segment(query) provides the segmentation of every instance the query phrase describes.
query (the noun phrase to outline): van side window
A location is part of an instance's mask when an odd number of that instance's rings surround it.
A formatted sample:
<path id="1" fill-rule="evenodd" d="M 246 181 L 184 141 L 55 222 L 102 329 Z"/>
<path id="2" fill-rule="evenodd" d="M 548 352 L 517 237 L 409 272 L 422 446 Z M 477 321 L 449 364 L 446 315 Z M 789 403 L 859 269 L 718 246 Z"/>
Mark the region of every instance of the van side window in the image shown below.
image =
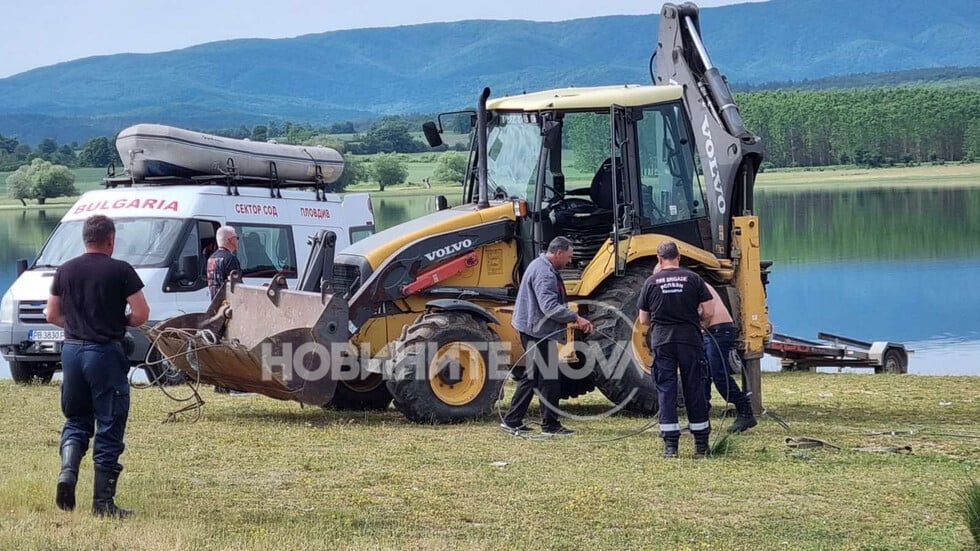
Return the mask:
<path id="1" fill-rule="evenodd" d="M 360 240 L 373 235 L 374 231 L 374 226 L 360 226 L 350 228 L 350 242 L 351 244 L 355 243 Z"/>
<path id="2" fill-rule="evenodd" d="M 290 226 L 233 224 L 240 238 L 238 248 L 236 252 L 242 267 L 243 277 L 270 277 L 282 270 L 288 278 L 295 278 L 297 274 L 297 266 L 292 231 Z"/>

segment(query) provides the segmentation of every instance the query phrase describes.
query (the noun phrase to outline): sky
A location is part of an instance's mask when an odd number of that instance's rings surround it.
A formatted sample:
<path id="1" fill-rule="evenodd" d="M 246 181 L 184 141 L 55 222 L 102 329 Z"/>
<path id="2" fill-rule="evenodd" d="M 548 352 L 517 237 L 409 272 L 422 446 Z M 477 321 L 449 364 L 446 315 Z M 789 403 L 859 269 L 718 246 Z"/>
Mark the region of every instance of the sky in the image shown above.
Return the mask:
<path id="1" fill-rule="evenodd" d="M 0 10 L 0 78 L 35 68 L 95 55 L 167 51 L 219 40 L 239 38 L 283 38 L 343 29 L 392 26 L 471 19 L 515 19 L 553 21 L 609 15 L 659 13 L 661 2 L 657 0 L 491 0 L 478 1 L 460 0 L 84 0 L 3 0 Z M 700 0 L 701 8 L 739 3 L 747 0 Z"/>

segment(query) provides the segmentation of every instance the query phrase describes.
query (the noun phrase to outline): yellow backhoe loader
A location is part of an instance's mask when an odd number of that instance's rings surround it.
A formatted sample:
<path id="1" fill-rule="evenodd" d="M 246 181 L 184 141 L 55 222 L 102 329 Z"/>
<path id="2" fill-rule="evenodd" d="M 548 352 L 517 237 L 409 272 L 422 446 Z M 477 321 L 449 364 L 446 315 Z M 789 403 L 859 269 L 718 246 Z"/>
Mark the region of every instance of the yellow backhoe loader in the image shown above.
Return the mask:
<path id="1" fill-rule="evenodd" d="M 568 88 L 494 98 L 485 88 L 471 117 L 476 134 L 461 204 L 390 228 L 334 253 L 331 234 L 316 235 L 311 260 L 296 289 L 288 289 L 282 276 L 263 288 L 229 281 L 206 312 L 173 318 L 152 329 L 150 336 L 178 368 L 203 381 L 305 403 L 351 409 L 395 407 L 417 422 L 453 422 L 488 414 L 499 397 L 501 386 L 525 352 L 510 322 L 516 291 L 524 269 L 556 235 L 573 241 L 574 260 L 561 274 L 574 307 L 597 326 L 590 336 L 569 329 L 570 343 L 563 348 L 562 395 L 567 398 L 597 389 L 619 407 L 649 415 L 657 410 L 657 398 L 644 336 L 634 324 L 639 288 L 655 266 L 657 245 L 667 239 L 678 242 L 683 264 L 701 274 L 730 305 L 740 332 L 738 347 L 757 411 L 761 406 L 759 365 L 769 330 L 765 293 L 767 266 L 760 258 L 759 222 L 753 211 L 753 185 L 764 151 L 759 139 L 745 129 L 726 81 L 709 59 L 701 40 L 697 6 L 664 4 L 651 72 L 655 84 Z M 439 145 L 442 119 L 422 127 L 431 145 Z"/>

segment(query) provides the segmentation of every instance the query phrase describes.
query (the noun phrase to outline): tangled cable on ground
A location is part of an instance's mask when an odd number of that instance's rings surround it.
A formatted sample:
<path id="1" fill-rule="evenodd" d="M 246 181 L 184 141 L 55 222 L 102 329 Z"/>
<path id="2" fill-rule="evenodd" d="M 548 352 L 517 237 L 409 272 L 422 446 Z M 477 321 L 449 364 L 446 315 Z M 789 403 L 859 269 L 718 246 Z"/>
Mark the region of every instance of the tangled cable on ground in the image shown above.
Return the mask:
<path id="1" fill-rule="evenodd" d="M 199 392 L 200 382 L 200 369 L 197 353 L 204 349 L 221 346 L 215 334 L 209 330 L 191 330 L 176 328 L 165 328 L 159 331 L 148 348 L 144 362 L 135 368 L 142 369 L 153 378 L 145 383 L 134 380 L 135 369 L 130 372 L 129 379 L 131 387 L 140 390 L 156 387 L 169 399 L 178 403 L 191 402 L 187 405 L 168 413 L 163 423 L 177 422 L 182 413 L 195 412 L 189 422 L 196 422 L 202 418 L 204 401 Z M 191 396 L 181 397 L 173 395 L 163 383 L 169 371 L 177 370 L 173 361 L 178 358 L 184 358 L 193 370 L 195 377 L 189 377 L 184 381 L 191 391 Z M 159 340 L 165 336 L 177 336 L 185 341 L 186 345 L 182 351 L 169 355 L 164 354 L 159 348 Z M 201 346 L 195 345 L 198 337 L 207 344 Z M 159 353 L 159 359 L 151 360 L 154 351 Z M 152 370 L 153 366 L 162 366 L 164 369 Z"/>

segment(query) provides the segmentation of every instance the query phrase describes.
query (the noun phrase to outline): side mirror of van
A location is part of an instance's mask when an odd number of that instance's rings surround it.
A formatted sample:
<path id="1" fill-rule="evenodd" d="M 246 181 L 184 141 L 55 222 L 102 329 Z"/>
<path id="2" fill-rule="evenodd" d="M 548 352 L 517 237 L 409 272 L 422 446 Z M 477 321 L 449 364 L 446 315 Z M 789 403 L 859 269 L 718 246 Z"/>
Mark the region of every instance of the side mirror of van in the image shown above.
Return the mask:
<path id="1" fill-rule="evenodd" d="M 445 210 L 449 207 L 448 202 L 446 197 L 442 195 L 438 195 L 436 198 L 436 208 L 438 211 Z"/>
<path id="2" fill-rule="evenodd" d="M 180 258 L 178 268 L 174 274 L 175 283 L 184 286 L 196 286 L 200 278 L 201 268 L 198 255 L 188 255 Z"/>
<path id="3" fill-rule="evenodd" d="M 18 277 L 28 269 L 28 263 L 27 259 L 18 259 L 16 262 L 16 272 Z"/>

